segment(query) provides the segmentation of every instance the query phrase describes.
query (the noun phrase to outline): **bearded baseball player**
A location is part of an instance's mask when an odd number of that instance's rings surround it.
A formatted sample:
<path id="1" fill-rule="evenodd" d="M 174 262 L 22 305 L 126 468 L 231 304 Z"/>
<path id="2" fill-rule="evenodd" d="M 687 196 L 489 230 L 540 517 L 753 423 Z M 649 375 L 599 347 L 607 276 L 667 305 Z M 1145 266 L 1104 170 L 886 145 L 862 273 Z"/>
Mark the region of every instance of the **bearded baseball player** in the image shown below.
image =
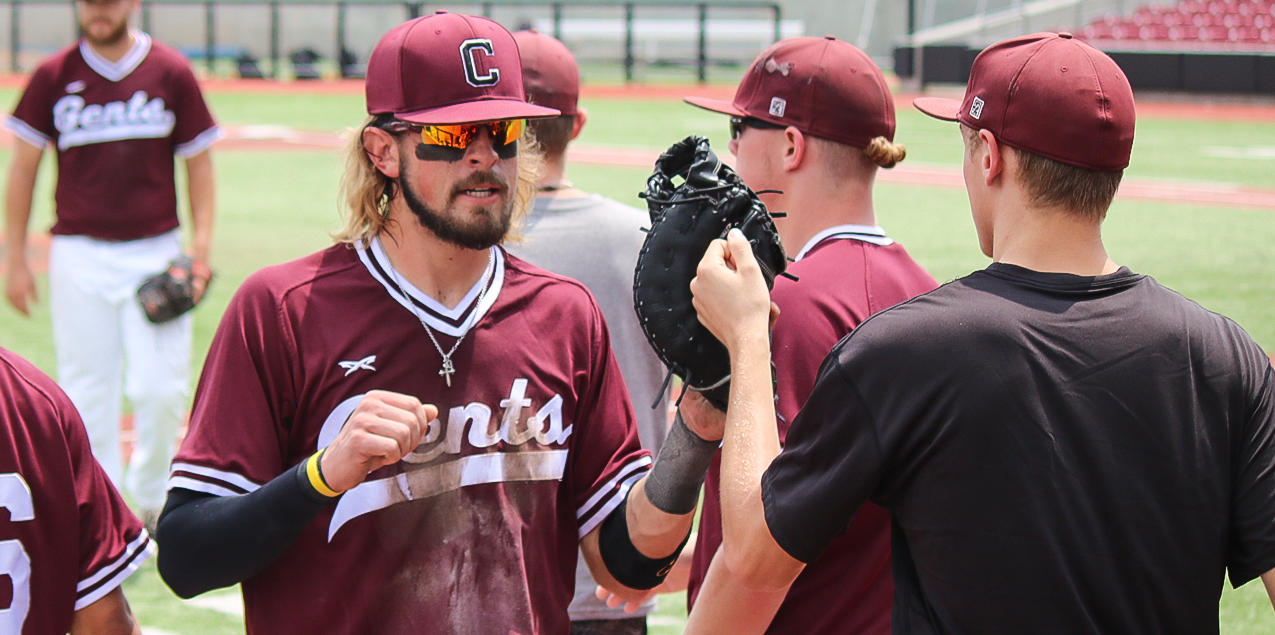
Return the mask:
<path id="1" fill-rule="evenodd" d="M 74 406 L 53 381 L 21 357 L 0 348 L 0 466 L 0 534 L 0 578 L 7 578 L 6 606 L 0 609 L 0 633 L 15 635 L 140 635 L 140 631 L 120 586 L 155 550 L 141 522 L 128 508 L 93 457 L 85 429 Z"/>
<path id="2" fill-rule="evenodd" d="M 520 31 L 513 34 L 519 46 L 525 91 L 530 102 L 561 111 L 558 117 L 529 121 L 528 127 L 544 155 L 546 167 L 527 224 L 524 242 L 508 246 L 511 253 L 536 265 L 582 282 L 594 295 L 610 328 L 611 343 L 636 409 L 639 437 L 644 447 L 657 454 L 668 429 L 667 411 L 649 406 L 660 399 L 666 370 L 647 342 L 633 309 L 633 277 L 638 255 L 645 237 L 640 228 L 651 223 L 647 212 L 578 189 L 566 178 L 568 145 L 581 133 L 587 121 L 587 111 L 579 105 L 579 69 L 567 46 L 547 35 L 532 31 Z M 655 607 L 654 598 L 630 613 L 619 607 L 609 607 L 595 595 L 596 585 L 583 558 L 577 567 L 575 596 L 569 609 L 573 635 L 620 635 L 646 632 L 646 617 Z M 681 563 L 659 591 L 669 590 L 678 578 L 685 580 L 685 567 Z M 679 563 L 689 562 L 685 553 Z"/>
<path id="3" fill-rule="evenodd" d="M 1275 372 L 1265 354 L 1236 324 L 1113 262 L 1102 244 L 1101 225 L 1131 154 L 1135 119 L 1133 95 L 1126 77 L 1108 56 L 1066 34 L 1040 33 L 997 43 L 977 56 L 963 101 L 919 98 L 917 108 L 940 119 L 959 121 L 965 141 L 964 174 L 980 247 L 994 262 L 987 268 L 870 317 L 832 350 L 782 449 L 774 427 L 767 327 L 770 298 L 750 249 L 738 231 L 710 247 L 691 286 L 700 318 L 730 349 L 733 375 L 722 461 L 723 545 L 718 559 L 749 589 L 783 589 L 819 558 L 869 500 L 893 515 L 894 633 L 1217 633 L 1220 586 L 1227 574 L 1236 587 L 1261 576 L 1275 603 Z"/>
<path id="4" fill-rule="evenodd" d="M 75 3 L 82 39 L 45 60 L 33 74 L 7 125 L 17 138 L 10 166 L 6 203 L 7 299 L 20 314 L 27 315 L 37 289 L 25 251 L 32 197 L 41 157 L 46 147 L 55 147 L 58 171 L 49 266 L 50 303 L 59 382 L 83 416 L 95 455 L 115 484 L 128 492 L 152 524 L 164 502 L 165 482 L 177 435 L 188 404 L 192 316 L 188 314 L 162 324 L 148 322 L 135 295 L 142 282 L 182 255 L 173 156 L 185 159 L 192 229 L 190 247 L 197 300 L 211 275 L 208 265 L 214 210 L 214 177 L 209 147 L 220 135 L 186 60 L 177 52 L 128 25 L 141 0 L 81 0 Z M 136 437 L 125 477 L 120 448 L 121 393 L 128 395 L 133 408 Z"/>
<path id="5" fill-rule="evenodd" d="M 349 210 L 339 244 L 303 259 L 263 270 L 249 278 L 234 297 L 217 332 L 197 390 L 190 429 L 172 467 L 169 498 L 159 526 L 160 573 L 183 598 L 242 581 L 248 633 L 567 633 L 578 549 L 599 581 L 620 591 L 659 585 L 689 535 L 692 514 L 665 512 L 698 495 L 699 480 L 683 481 L 676 455 L 656 461 L 639 444 L 633 412 L 600 309 L 584 286 L 511 257 L 500 248 L 535 196 L 539 159 L 518 147 L 524 119 L 559 114 L 525 102 L 517 45 L 501 25 L 483 18 L 441 12 L 406 22 L 385 35 L 370 55 L 366 83 L 368 118 L 351 141 L 343 183 Z"/>
<path id="6" fill-rule="evenodd" d="M 906 152 L 894 143 L 895 119 L 893 100 L 879 68 L 857 47 L 829 36 L 783 40 L 763 52 L 753 63 L 732 101 L 687 97 L 688 103 L 731 116 L 731 149 L 738 173 L 776 215 L 775 224 L 792 261 L 787 271 L 797 279 L 777 277 L 771 297 L 781 311 L 772 331 L 772 354 L 777 376 L 777 426 L 781 444 L 794 417 L 811 393 L 820 364 L 836 343 L 872 314 L 935 288 L 938 284 L 878 224 L 871 193 L 878 168 L 894 166 Z M 869 501 L 856 511 L 848 526 L 794 582 L 788 592 L 764 595 L 740 587 L 724 563 L 714 562 L 722 537 L 720 464 L 715 463 L 708 475 L 690 582 L 691 632 L 703 625 L 738 635 L 749 632 L 817 634 L 889 634 L 893 585 L 890 570 L 890 515 L 883 507 Z M 721 413 L 715 409 L 687 409 L 691 413 Z"/>

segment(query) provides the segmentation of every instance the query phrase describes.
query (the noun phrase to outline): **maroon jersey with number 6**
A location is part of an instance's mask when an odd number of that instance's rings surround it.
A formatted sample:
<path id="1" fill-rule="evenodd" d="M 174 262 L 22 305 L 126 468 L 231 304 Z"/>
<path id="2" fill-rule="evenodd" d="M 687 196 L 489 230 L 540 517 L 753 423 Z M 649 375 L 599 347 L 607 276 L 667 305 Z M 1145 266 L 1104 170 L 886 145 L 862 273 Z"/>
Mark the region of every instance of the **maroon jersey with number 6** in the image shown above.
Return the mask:
<path id="1" fill-rule="evenodd" d="M 204 151 L 221 136 L 208 109 L 187 60 L 175 50 L 135 30 L 136 46 L 115 63 L 100 56 L 83 40 L 50 56 L 37 68 L 6 126 L 19 138 L 40 148 L 51 144 L 56 148 L 59 174 L 55 193 L 57 220 L 51 232 L 60 235 L 84 235 L 106 240 L 134 240 L 160 234 L 178 227 L 174 156 L 191 157 Z"/>
<path id="2" fill-rule="evenodd" d="M 799 281 L 777 278 L 771 298 L 782 310 L 773 330 L 773 358 L 778 378 L 777 414 L 781 442 L 790 424 L 813 389 L 820 365 L 835 344 L 870 315 L 938 287 L 936 281 L 878 227 L 838 226 L 817 235 L 788 268 Z M 893 587 L 891 572 L 891 522 L 889 512 L 869 502 L 860 509 L 843 534 L 797 577 L 768 630 L 768 634 L 890 634 Z M 721 543 L 720 488 L 720 453 L 709 471 L 690 585 L 689 602 L 694 603 L 712 558 Z"/>
<path id="3" fill-rule="evenodd" d="M 154 550 L 140 519 L 133 515 L 92 456 L 87 434 L 72 403 L 50 378 L 12 352 L 0 349 L 0 478 L 0 633 L 28 635 L 67 633 L 75 611 L 92 604 L 119 586 Z"/>
<path id="4" fill-rule="evenodd" d="M 440 409 L 420 446 L 399 463 L 376 471 L 317 517 L 277 561 L 243 584 L 249 634 L 378 633 L 385 635 L 443 633 L 557 634 L 569 631 L 567 608 L 573 594 L 578 541 L 621 503 L 631 485 L 649 469 L 651 455 L 640 448 L 633 413 L 600 310 L 583 285 L 531 266 L 494 247 L 488 271 L 454 310 L 440 305 L 396 274 L 377 240 L 362 249 L 338 245 L 308 257 L 259 272 L 246 281 L 227 310 L 211 348 L 195 399 L 190 431 L 174 463 L 171 486 L 228 497 L 252 491 L 330 443 L 364 395 L 374 389 L 412 395 Z M 445 352 L 463 335 L 452 356 L 455 372 L 448 387 L 440 356 L 421 322 L 429 324 Z"/>

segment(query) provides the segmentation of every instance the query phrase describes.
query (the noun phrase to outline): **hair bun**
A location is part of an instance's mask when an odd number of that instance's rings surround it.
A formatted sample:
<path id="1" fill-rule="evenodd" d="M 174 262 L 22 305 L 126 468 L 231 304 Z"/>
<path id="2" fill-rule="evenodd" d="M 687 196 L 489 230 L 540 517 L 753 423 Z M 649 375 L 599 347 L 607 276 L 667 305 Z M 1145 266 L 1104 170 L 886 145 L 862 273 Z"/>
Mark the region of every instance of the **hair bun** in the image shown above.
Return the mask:
<path id="1" fill-rule="evenodd" d="M 865 155 L 873 162 L 882 168 L 892 168 L 906 157 L 906 149 L 903 145 L 894 143 L 888 140 L 883 136 L 876 136 L 864 149 Z"/>

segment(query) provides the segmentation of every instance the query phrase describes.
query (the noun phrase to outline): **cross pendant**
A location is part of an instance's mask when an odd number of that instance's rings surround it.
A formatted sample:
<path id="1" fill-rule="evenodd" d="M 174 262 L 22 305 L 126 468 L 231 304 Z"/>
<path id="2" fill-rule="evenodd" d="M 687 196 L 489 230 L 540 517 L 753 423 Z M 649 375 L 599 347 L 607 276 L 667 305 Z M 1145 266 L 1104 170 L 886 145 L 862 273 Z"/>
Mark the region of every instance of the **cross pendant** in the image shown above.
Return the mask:
<path id="1" fill-rule="evenodd" d="M 450 388 L 452 375 L 455 371 L 453 364 L 449 358 L 444 358 L 443 365 L 438 374 L 445 377 L 446 385 Z"/>

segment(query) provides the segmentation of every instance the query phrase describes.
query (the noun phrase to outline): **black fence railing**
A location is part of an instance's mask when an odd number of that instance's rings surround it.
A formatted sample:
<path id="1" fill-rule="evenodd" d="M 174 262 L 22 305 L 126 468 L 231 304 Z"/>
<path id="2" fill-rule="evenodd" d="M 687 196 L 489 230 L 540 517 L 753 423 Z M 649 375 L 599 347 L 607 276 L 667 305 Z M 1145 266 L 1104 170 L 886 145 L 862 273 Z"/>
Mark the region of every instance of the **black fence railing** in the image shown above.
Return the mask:
<path id="1" fill-rule="evenodd" d="M 1121 67 L 1135 91 L 1146 90 L 1199 93 L 1275 95 L 1275 52 L 1180 52 L 1170 51 L 1107 51 L 1112 59 Z M 913 64 L 914 52 L 910 47 L 896 47 L 894 70 L 899 77 L 913 78 L 918 75 L 922 84 L 942 83 L 963 84 L 968 81 L 972 64 L 982 49 L 963 45 L 931 45 L 922 47 L 920 69 Z"/>
<path id="2" fill-rule="evenodd" d="M 561 40 L 565 10 L 573 8 L 623 8 L 624 15 L 623 60 L 625 81 L 632 81 L 637 58 L 635 54 L 635 16 L 637 8 L 694 8 L 698 31 L 695 62 L 698 81 L 707 81 L 710 10 L 720 9 L 751 9 L 769 13 L 773 21 L 773 41 L 781 39 L 782 8 L 777 2 L 765 0 L 716 0 L 709 2 L 687 2 L 683 0 L 644 0 L 629 2 L 614 0 L 487 0 L 471 4 L 483 14 L 490 18 L 495 7 L 532 7 L 549 8 L 552 16 L 552 35 Z M 260 0 L 147 0 L 143 4 L 141 19 L 143 30 L 150 31 L 152 8 L 157 5 L 203 6 L 205 26 L 203 52 L 208 69 L 212 70 L 218 48 L 215 25 L 218 6 L 263 6 L 269 9 L 268 45 L 270 77 L 279 77 L 281 65 L 281 6 L 332 6 L 336 11 L 335 49 L 339 58 L 347 51 L 348 9 L 352 6 L 402 6 L 407 19 L 418 17 L 430 6 L 442 7 L 442 3 L 410 2 L 388 2 L 384 0 L 274 0 L 267 2 Z M 65 5 L 65 0 L 10 0 L 10 70 L 20 72 L 19 54 L 22 43 L 21 7 L 26 6 L 49 5 Z M 456 4 L 446 3 L 447 8 L 455 8 Z"/>

